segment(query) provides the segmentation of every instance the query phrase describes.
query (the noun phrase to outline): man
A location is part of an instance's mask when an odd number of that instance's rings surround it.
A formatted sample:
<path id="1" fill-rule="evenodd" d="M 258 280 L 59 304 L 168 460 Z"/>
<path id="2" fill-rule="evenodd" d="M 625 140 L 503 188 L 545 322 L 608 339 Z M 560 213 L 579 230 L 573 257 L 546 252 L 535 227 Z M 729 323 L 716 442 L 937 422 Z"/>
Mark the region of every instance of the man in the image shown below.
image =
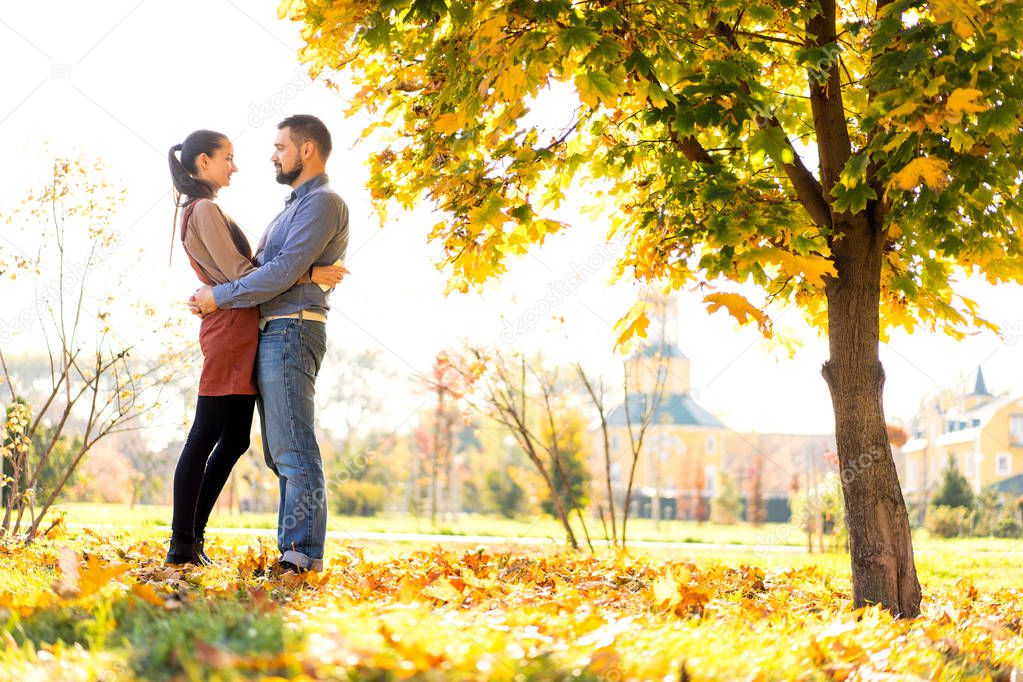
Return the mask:
<path id="1" fill-rule="evenodd" d="M 349 238 L 348 209 L 341 197 L 329 188 L 325 167 L 332 145 L 329 131 L 317 117 L 297 114 L 279 123 L 272 160 L 277 171 L 276 180 L 293 188 L 282 212 L 268 225 L 256 252 L 258 269 L 235 281 L 198 290 L 189 301 L 193 312 L 205 315 L 219 308 L 260 307 L 260 327 L 256 374 L 265 460 L 279 478 L 278 542 L 281 553 L 276 570 L 299 573 L 308 570 L 322 570 L 327 519 L 326 494 L 322 461 L 314 430 L 315 381 L 326 349 L 325 326 L 329 292 L 312 283 L 295 283 L 312 265 L 334 263 L 344 258 Z"/>

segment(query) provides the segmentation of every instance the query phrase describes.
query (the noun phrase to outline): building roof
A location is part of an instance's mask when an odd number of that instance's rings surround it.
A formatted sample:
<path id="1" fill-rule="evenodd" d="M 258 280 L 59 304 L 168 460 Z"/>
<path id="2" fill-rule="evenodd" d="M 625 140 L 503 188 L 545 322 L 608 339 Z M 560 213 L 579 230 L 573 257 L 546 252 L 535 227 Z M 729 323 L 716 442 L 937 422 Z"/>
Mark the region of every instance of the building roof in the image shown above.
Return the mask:
<path id="1" fill-rule="evenodd" d="M 664 340 L 660 340 L 653 343 L 648 343 L 639 348 L 635 355 L 636 357 L 649 358 L 663 356 L 671 358 L 687 359 L 681 350 L 675 344 Z"/>
<path id="2" fill-rule="evenodd" d="M 1023 495 L 1023 474 L 1017 474 L 1017 475 L 1007 478 L 992 484 L 993 488 L 1000 492 L 1016 495 Z"/>
<path id="3" fill-rule="evenodd" d="M 994 416 L 1003 409 L 1017 402 L 1023 403 L 1023 394 L 1004 394 L 987 401 L 969 410 L 943 415 L 948 420 L 956 421 L 961 426 L 954 430 L 944 430 L 935 436 L 935 445 L 947 445 L 957 443 L 968 442 L 978 439 Z M 927 439 L 926 435 L 912 438 L 900 449 L 907 453 L 925 449 L 927 445 Z"/>
<path id="4" fill-rule="evenodd" d="M 664 424 L 683 426 L 700 426 L 712 428 L 725 428 L 724 424 L 711 413 L 697 403 L 688 393 L 682 394 L 675 393 L 662 396 L 651 420 L 651 425 Z M 652 398 L 652 394 L 636 393 L 628 396 L 629 403 L 628 416 L 633 425 L 639 425 L 649 402 Z M 607 421 L 609 426 L 626 426 L 626 411 L 623 403 L 610 410 Z"/>
<path id="5" fill-rule="evenodd" d="M 976 377 L 975 387 L 972 395 L 979 396 L 992 396 L 987 387 L 984 379 L 981 367 L 978 366 Z"/>

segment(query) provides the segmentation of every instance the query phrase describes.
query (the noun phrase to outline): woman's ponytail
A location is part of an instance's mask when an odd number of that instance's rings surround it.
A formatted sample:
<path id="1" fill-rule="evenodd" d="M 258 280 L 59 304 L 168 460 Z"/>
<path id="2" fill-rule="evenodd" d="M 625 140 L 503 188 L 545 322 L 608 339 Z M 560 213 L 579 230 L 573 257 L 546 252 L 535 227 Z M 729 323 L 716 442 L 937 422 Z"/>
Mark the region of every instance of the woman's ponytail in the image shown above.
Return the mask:
<path id="1" fill-rule="evenodd" d="M 198 171 L 196 162 L 201 153 L 211 157 L 224 143 L 227 139 L 225 135 L 214 131 L 198 130 L 188 135 L 183 143 L 173 145 L 168 152 L 168 160 L 172 182 L 175 192 L 175 210 L 171 246 L 171 258 L 173 251 L 173 244 L 177 234 L 178 209 L 197 199 L 211 199 L 214 195 L 212 187 L 195 175 Z"/>

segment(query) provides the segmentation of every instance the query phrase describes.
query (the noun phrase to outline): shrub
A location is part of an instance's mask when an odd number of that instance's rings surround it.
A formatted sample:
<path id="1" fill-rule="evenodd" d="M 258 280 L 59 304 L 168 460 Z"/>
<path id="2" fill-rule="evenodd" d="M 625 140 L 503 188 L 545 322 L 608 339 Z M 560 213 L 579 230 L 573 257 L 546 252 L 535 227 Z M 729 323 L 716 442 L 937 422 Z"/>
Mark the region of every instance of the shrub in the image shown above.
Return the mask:
<path id="1" fill-rule="evenodd" d="M 486 485 L 492 507 L 505 518 L 514 518 L 522 511 L 525 501 L 525 491 L 507 471 L 500 471 L 495 469 L 486 473 Z"/>
<path id="2" fill-rule="evenodd" d="M 336 485 L 334 492 L 334 508 L 338 514 L 352 516 L 374 516 L 383 509 L 388 491 L 384 485 L 365 481 L 351 480 Z"/>
<path id="3" fill-rule="evenodd" d="M 1004 515 L 1006 506 L 1003 501 L 1003 495 L 993 488 L 989 487 L 976 496 L 972 517 L 972 536 L 988 536 L 993 535 L 1001 519 Z"/>
<path id="4" fill-rule="evenodd" d="M 742 500 L 732 478 L 726 473 L 722 473 L 718 490 L 711 502 L 711 521 L 718 524 L 736 524 L 741 519 L 742 511 Z"/>
<path id="5" fill-rule="evenodd" d="M 1004 517 L 998 521 L 993 530 L 993 536 L 1000 538 L 1018 538 L 1023 536 L 1023 528 L 1015 518 L 1009 517 Z"/>
<path id="6" fill-rule="evenodd" d="M 942 484 L 932 502 L 935 507 L 957 507 L 971 510 L 974 506 L 974 495 L 967 480 L 959 470 L 953 457 L 950 453 L 943 475 Z"/>
<path id="7" fill-rule="evenodd" d="M 967 525 L 968 510 L 964 508 L 939 505 L 929 508 L 926 520 L 926 528 L 932 534 L 938 537 L 949 538 L 958 537 L 968 530 Z"/>
<path id="8" fill-rule="evenodd" d="M 818 513 L 822 518 L 825 532 L 844 533 L 844 500 L 840 477 L 834 472 L 827 472 L 818 483 L 818 487 L 799 491 L 790 498 L 790 505 L 792 512 L 791 523 L 807 530 L 813 527 L 812 521 Z"/>

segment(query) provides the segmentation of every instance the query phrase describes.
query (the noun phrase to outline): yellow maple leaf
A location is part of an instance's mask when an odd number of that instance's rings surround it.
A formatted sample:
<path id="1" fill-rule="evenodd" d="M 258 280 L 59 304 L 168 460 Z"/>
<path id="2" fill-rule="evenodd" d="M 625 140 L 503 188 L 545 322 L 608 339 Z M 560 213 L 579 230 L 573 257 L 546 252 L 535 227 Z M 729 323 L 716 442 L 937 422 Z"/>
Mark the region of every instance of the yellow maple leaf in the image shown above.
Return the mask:
<path id="1" fill-rule="evenodd" d="M 976 0 L 930 0 L 929 4 L 931 12 L 938 23 L 951 23 L 953 30 L 962 40 L 966 40 L 973 36 L 975 30 L 981 23 L 982 9 Z"/>
<path id="2" fill-rule="evenodd" d="M 616 335 L 615 347 L 616 351 L 625 346 L 635 337 L 646 338 L 649 320 L 645 312 L 645 305 L 641 302 L 637 302 L 614 326 L 613 331 Z"/>
<path id="3" fill-rule="evenodd" d="M 914 159 L 891 178 L 890 185 L 902 190 L 913 190 L 921 184 L 925 184 L 932 189 L 939 190 L 944 188 L 948 183 L 948 164 L 945 160 L 929 157 L 919 157 Z"/>
<path id="4" fill-rule="evenodd" d="M 981 90 L 970 88 L 957 88 L 952 92 L 947 101 L 946 108 L 948 111 L 961 113 L 966 112 L 974 113 L 986 110 L 988 107 L 984 104 L 979 104 L 975 101 L 984 94 Z"/>
<path id="5" fill-rule="evenodd" d="M 612 80 L 610 75 L 600 72 L 582 72 L 575 77 L 574 81 L 580 100 L 589 107 L 596 108 L 600 103 L 611 108 L 616 104 L 620 90 L 619 84 Z"/>
<path id="6" fill-rule="evenodd" d="M 445 297 L 457 290 L 460 293 L 467 293 L 469 288 L 469 284 L 465 277 L 460 275 L 453 275 L 449 277 L 443 293 Z"/>
<path id="7" fill-rule="evenodd" d="M 454 133 L 463 127 L 463 122 L 458 114 L 454 112 L 449 112 L 440 115 L 434 119 L 432 126 L 436 131 L 442 134 L 449 135 Z"/>
<path id="8" fill-rule="evenodd" d="M 523 96 L 527 89 L 527 79 L 526 74 L 523 70 L 513 63 L 506 63 L 500 71 L 494 81 L 494 89 L 497 96 L 501 101 L 508 102 L 518 102 Z"/>
<path id="9" fill-rule="evenodd" d="M 423 591 L 425 595 L 443 602 L 452 603 L 460 603 L 463 598 L 462 594 L 447 578 L 442 577 L 426 587 Z"/>
<path id="10" fill-rule="evenodd" d="M 130 567 L 125 564 L 119 564 L 103 565 L 102 561 L 95 555 L 90 555 L 84 568 L 80 570 L 78 582 L 79 596 L 84 597 L 97 591 L 116 577 L 128 571 Z"/>
<path id="11" fill-rule="evenodd" d="M 912 101 L 908 101 L 890 111 L 886 116 L 889 121 L 904 116 L 906 116 L 916 111 L 920 106 L 918 102 Z"/>
<path id="12" fill-rule="evenodd" d="M 823 256 L 816 254 L 803 255 L 781 250 L 777 251 L 776 257 L 783 271 L 790 276 L 801 276 L 809 283 L 818 288 L 823 288 L 825 284 L 824 280 L 825 276 L 837 277 L 837 272 L 831 260 Z"/>
<path id="13" fill-rule="evenodd" d="M 675 577 L 669 574 L 662 576 L 655 581 L 652 586 L 654 603 L 659 607 L 664 608 L 672 608 L 681 599 L 678 591 L 677 584 Z"/>
<path id="14" fill-rule="evenodd" d="M 739 294 L 722 292 L 709 294 L 704 297 L 704 301 L 707 305 L 708 312 L 712 313 L 724 308 L 741 324 L 746 324 L 752 320 L 756 322 L 759 330 L 766 337 L 770 338 L 773 332 L 771 320 L 765 313 L 753 305 L 743 296 Z"/>
<path id="15" fill-rule="evenodd" d="M 165 601 L 159 596 L 151 585 L 147 583 L 137 583 L 132 586 L 133 593 L 140 598 L 150 604 L 156 606 L 161 607 L 165 606 Z"/>

